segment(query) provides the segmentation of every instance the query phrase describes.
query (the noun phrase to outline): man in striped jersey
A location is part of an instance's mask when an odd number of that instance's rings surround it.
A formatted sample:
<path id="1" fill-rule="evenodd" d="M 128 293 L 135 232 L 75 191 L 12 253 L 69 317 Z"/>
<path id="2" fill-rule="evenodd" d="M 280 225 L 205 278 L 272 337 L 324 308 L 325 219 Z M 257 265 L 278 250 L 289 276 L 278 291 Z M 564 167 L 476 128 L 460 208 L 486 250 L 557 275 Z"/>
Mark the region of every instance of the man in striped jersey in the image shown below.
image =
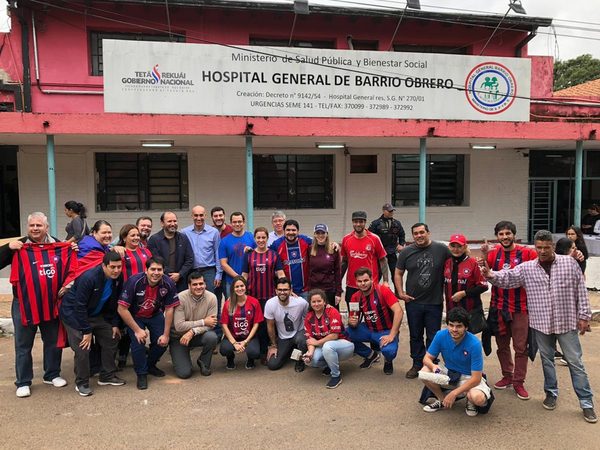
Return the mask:
<path id="1" fill-rule="evenodd" d="M 499 332 L 496 336 L 497 354 L 501 367 L 503 378 L 493 386 L 497 389 L 505 389 L 512 385 L 519 399 L 529 400 L 529 395 L 524 386 L 528 363 L 528 349 L 529 320 L 526 291 L 523 287 L 512 289 L 504 289 L 493 285 L 492 290 L 489 315 L 497 315 L 499 325 Z M 502 221 L 496 224 L 494 233 L 501 244 L 491 250 L 486 241 L 481 247 L 482 256 L 487 262 L 490 268 L 495 271 L 506 269 L 511 269 L 524 262 L 537 259 L 537 255 L 534 249 L 515 244 L 517 230 L 513 222 Z M 514 363 L 510 346 L 511 340 L 515 354 Z"/>
<path id="2" fill-rule="evenodd" d="M 393 360 L 396 356 L 398 350 L 399 330 L 403 315 L 403 311 L 395 295 L 388 287 L 376 285 L 371 269 L 367 267 L 361 267 L 354 272 L 359 291 L 354 294 L 349 303 L 351 314 L 348 321 L 347 335 L 355 345 L 355 352 L 364 358 L 364 362 L 360 365 L 360 369 L 369 369 L 373 363 L 379 359 L 380 353 L 372 349 L 374 344 L 378 345 L 385 359 L 383 372 L 390 376 L 393 372 Z M 351 305 L 358 304 L 358 313 Z M 371 348 L 367 347 L 365 343 L 371 344 Z"/>
<path id="3" fill-rule="evenodd" d="M 30 387 L 33 379 L 33 366 L 32 351 L 37 330 L 40 330 L 44 348 L 44 383 L 60 387 L 66 386 L 67 382 L 60 376 L 62 349 L 57 347 L 59 331 L 59 321 L 53 307 L 53 303 L 56 299 L 56 291 L 48 300 L 52 302 L 48 307 L 46 312 L 40 317 L 39 310 L 35 316 L 31 306 L 38 304 L 34 290 L 26 292 L 19 288 L 19 282 L 25 282 L 25 278 L 17 274 L 28 272 L 27 278 L 31 280 L 35 278 L 41 281 L 39 277 L 43 277 L 47 282 L 56 276 L 56 267 L 40 267 L 52 263 L 47 262 L 43 264 L 36 259 L 31 260 L 26 264 L 22 258 L 18 267 L 13 267 L 13 271 L 17 270 L 13 291 L 14 298 L 12 305 L 11 314 L 14 327 L 16 386 L 17 386 L 16 397 L 27 397 L 31 395 Z M 59 242 L 57 238 L 50 236 L 48 220 L 42 212 L 34 212 L 28 218 L 27 237 L 13 241 L 0 248 L 0 270 L 12 263 L 14 254 L 22 249 L 26 243 L 49 244 Z M 18 293 L 20 289 L 22 293 L 21 300 Z M 64 286 L 61 291 L 65 291 Z"/>

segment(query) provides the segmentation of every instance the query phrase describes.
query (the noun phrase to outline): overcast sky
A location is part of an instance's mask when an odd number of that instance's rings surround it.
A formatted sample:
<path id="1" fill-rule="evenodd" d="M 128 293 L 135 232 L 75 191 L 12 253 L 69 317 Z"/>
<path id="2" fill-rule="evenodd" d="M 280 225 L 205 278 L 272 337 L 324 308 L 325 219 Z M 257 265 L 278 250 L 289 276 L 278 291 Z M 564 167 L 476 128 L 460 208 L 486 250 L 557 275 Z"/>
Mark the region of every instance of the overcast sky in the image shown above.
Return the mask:
<path id="1" fill-rule="evenodd" d="M 530 16 L 546 17 L 553 18 L 556 32 L 556 39 L 551 28 L 540 28 L 538 35 L 529 45 L 529 53 L 536 55 L 549 55 L 557 57 L 563 60 L 570 59 L 585 53 L 589 53 L 600 59 L 600 0 L 522 0 L 522 5 Z M 479 13 L 490 13 L 505 14 L 509 0 L 421 0 L 422 9 L 426 11 L 447 12 L 457 12 L 450 9 L 441 9 L 441 7 L 462 9 Z M 403 8 L 406 0 L 309 0 L 309 4 L 325 4 L 343 7 L 365 7 L 365 5 L 379 5 L 386 8 Z M 0 0 L 0 32 L 7 31 L 8 20 L 4 6 L 6 1 Z M 260 0 L 291 4 L 293 0 Z M 576 23 L 572 21 L 587 22 L 585 23 Z M 583 29 L 570 29 L 574 27 Z"/>
<path id="2" fill-rule="evenodd" d="M 522 0 L 522 4 L 529 16 L 544 17 L 555 19 L 553 24 L 556 28 L 556 39 L 552 28 L 539 28 L 537 37 L 529 44 L 529 53 L 533 55 L 549 55 L 565 59 L 570 59 L 589 52 L 596 58 L 600 58 L 600 0 Z M 420 0 L 423 11 L 442 12 L 461 12 L 453 9 L 462 9 L 468 12 L 489 14 L 494 13 L 503 15 L 507 12 L 509 0 Z M 382 6 L 386 9 L 393 8 L 403 9 L 406 3 L 404 0 L 309 0 L 309 4 L 326 4 L 331 6 L 350 7 Z M 293 0 L 258 0 L 280 3 L 293 3 Z M 575 30 L 568 27 L 585 28 L 587 30 Z M 573 37 L 568 36 L 581 36 L 589 39 Z M 588 22 L 586 23 L 575 23 L 571 21 Z"/>

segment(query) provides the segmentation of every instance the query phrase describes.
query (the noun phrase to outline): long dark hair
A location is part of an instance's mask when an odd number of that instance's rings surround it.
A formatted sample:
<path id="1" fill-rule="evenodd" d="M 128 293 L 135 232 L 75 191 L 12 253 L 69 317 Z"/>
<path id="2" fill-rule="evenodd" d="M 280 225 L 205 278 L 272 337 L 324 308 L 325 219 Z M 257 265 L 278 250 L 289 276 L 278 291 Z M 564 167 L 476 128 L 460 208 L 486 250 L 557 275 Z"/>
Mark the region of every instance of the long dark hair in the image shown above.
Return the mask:
<path id="1" fill-rule="evenodd" d="M 112 231 L 112 227 L 110 223 L 105 220 L 97 220 L 99 221 L 95 222 L 91 230 L 92 233 L 96 233 L 100 230 L 101 226 L 106 225 L 110 227 Z"/>
<path id="2" fill-rule="evenodd" d="M 569 230 L 573 230 L 577 236 L 577 238 L 575 242 L 578 249 L 582 252 L 584 248 L 585 249 L 587 253 L 587 245 L 586 247 L 584 236 L 580 227 L 573 225 L 572 225 L 566 230 L 567 234 Z"/>
<path id="3" fill-rule="evenodd" d="M 230 293 L 229 314 L 234 315 L 237 308 L 238 302 L 238 296 L 235 292 L 234 287 L 238 281 L 242 281 L 245 287 L 246 291 L 246 296 L 247 298 L 248 285 L 247 280 L 242 276 L 237 276 L 232 279 L 230 286 Z"/>
<path id="4" fill-rule="evenodd" d="M 555 247 L 555 253 L 561 255 L 569 255 L 572 247 L 574 245 L 574 241 L 572 241 L 568 238 L 561 238 L 556 242 Z"/>
<path id="5" fill-rule="evenodd" d="M 85 219 L 87 216 L 86 210 L 85 206 L 81 203 L 72 200 L 65 203 L 65 208 L 72 211 L 83 219 Z"/>

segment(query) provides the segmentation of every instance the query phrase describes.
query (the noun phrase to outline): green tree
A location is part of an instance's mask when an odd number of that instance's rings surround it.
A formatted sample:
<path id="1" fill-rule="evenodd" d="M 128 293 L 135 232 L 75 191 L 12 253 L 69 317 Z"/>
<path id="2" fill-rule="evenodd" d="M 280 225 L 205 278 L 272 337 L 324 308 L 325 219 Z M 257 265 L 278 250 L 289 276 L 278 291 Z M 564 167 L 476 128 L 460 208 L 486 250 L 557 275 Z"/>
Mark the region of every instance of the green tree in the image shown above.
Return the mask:
<path id="1" fill-rule="evenodd" d="M 590 54 L 586 54 L 564 61 L 556 61 L 554 68 L 554 91 L 560 90 L 600 78 L 600 59 L 593 58 Z"/>

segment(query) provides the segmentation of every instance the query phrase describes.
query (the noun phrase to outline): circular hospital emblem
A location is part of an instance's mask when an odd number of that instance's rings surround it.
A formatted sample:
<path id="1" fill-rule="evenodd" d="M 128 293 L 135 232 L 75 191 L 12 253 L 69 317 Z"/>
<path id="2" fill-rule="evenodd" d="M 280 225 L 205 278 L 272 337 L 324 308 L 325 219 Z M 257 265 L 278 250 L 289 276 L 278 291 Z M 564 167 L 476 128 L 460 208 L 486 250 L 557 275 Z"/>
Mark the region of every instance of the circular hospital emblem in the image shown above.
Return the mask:
<path id="1" fill-rule="evenodd" d="M 517 84 L 515 78 L 508 68 L 498 63 L 490 62 L 486 62 L 475 67 L 468 75 L 465 82 L 465 93 L 468 101 L 474 109 L 482 113 L 491 115 L 500 113 L 508 109 L 515 100 L 517 92 Z"/>

